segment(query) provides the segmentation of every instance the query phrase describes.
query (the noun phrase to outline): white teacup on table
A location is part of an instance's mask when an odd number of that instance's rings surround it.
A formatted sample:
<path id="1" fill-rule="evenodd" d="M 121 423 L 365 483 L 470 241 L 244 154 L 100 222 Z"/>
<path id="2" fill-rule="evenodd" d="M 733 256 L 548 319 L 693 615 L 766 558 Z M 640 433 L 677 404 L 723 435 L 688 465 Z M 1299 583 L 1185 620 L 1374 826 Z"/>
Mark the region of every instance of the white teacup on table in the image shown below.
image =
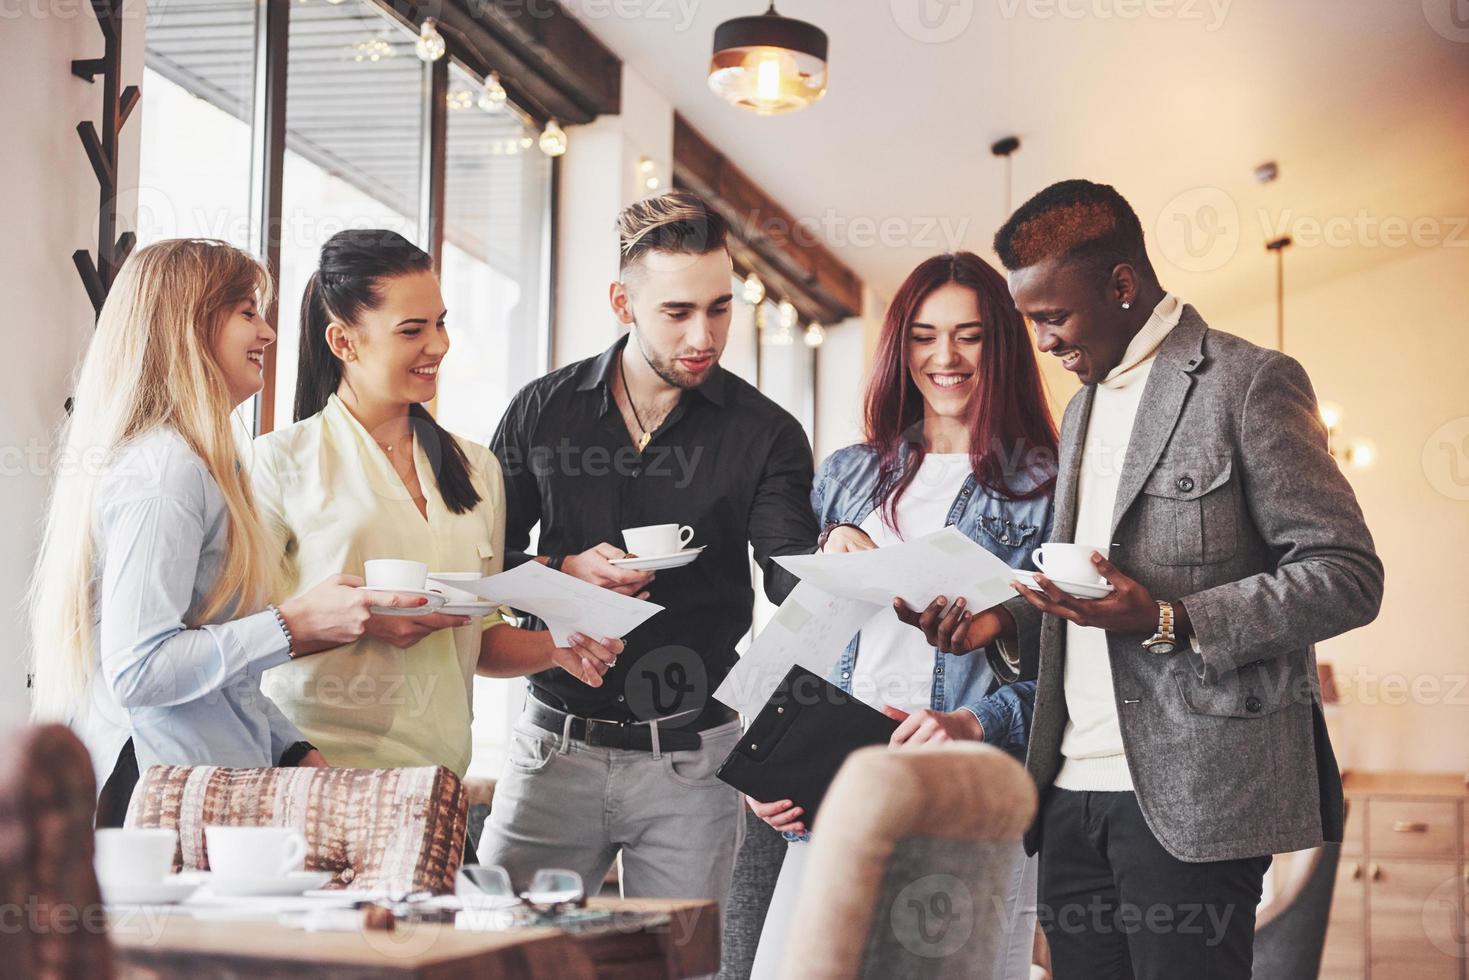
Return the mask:
<path id="1" fill-rule="evenodd" d="M 302 832 L 288 827 L 232 826 L 213 825 L 205 827 L 206 849 L 210 872 L 207 883 L 215 894 L 240 896 L 290 895 L 323 885 L 330 879 L 330 872 L 308 872 L 303 870 L 308 844 Z"/>
<path id="2" fill-rule="evenodd" d="M 170 873 L 178 844 L 177 831 L 166 828 L 107 828 L 96 831 L 94 849 L 94 866 L 104 900 L 111 904 L 168 904 L 182 900 L 197 888 L 197 884 L 180 881 Z"/>
<path id="3" fill-rule="evenodd" d="M 425 562 L 401 559 L 373 559 L 364 562 L 364 589 L 373 591 L 388 592 L 417 596 L 426 600 L 426 604 L 408 607 L 388 606 L 371 606 L 371 612 L 381 615 L 420 616 L 436 611 L 445 604 L 445 596 L 426 590 L 428 569 Z"/>
<path id="4" fill-rule="evenodd" d="M 1032 560 L 1041 573 L 1063 591 L 1082 598 L 1102 598 L 1114 589 L 1097 571 L 1092 559 L 1094 552 L 1106 557 L 1109 550 L 1105 547 L 1083 544 L 1047 542 L 1033 552 Z M 1022 571 L 1017 573 L 1024 583 L 1035 589 L 1033 574 Z"/>

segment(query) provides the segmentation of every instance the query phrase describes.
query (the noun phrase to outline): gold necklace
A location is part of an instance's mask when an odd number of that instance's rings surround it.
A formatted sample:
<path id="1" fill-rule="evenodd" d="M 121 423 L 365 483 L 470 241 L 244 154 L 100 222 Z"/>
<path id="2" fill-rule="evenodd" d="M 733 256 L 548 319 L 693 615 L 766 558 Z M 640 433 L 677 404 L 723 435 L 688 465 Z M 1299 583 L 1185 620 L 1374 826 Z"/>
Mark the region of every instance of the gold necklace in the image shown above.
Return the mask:
<path id="1" fill-rule="evenodd" d="M 639 415 L 626 378 L 624 362 L 619 355 L 618 362 L 619 372 L 623 385 L 626 399 L 635 421 L 642 433 L 635 443 L 637 449 L 640 453 L 645 450 L 652 438 L 653 434 L 643 423 Z M 654 429 L 664 421 L 661 419 L 655 424 Z"/>

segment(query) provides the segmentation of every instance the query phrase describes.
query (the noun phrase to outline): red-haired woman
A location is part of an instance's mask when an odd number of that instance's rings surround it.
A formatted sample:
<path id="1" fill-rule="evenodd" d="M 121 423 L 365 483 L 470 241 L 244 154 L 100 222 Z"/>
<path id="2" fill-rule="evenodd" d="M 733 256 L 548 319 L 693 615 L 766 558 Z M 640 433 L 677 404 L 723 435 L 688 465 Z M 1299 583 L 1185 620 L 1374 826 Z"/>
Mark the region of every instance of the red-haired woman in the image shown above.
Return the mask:
<path id="1" fill-rule="evenodd" d="M 864 442 L 833 452 L 817 475 L 813 497 L 825 552 L 864 550 L 921 536 L 952 525 L 1015 568 L 1028 567 L 1031 552 L 1050 534 L 1057 437 L 1028 330 L 999 274 L 973 253 L 936 256 L 920 264 L 904 281 L 888 310 L 866 393 Z M 853 695 L 901 721 L 893 745 L 968 739 L 985 741 L 1023 756 L 1034 695 L 1034 681 L 1014 681 L 1020 660 L 1012 644 L 1000 641 L 964 656 L 942 653 L 912 624 L 917 614 L 905 608 L 883 611 L 851 641 L 831 680 Z M 776 976 L 810 838 L 800 810 L 788 801 L 750 802 L 753 811 L 791 841 L 767 915 L 752 977 Z M 1009 936 L 989 977 L 1028 977 L 1035 923 L 1035 864 L 1017 847 L 1005 923 Z M 950 608 L 949 629 L 978 617 L 995 618 L 995 629 L 970 631 L 968 635 L 999 635 L 1000 610 L 964 611 L 961 599 Z"/>

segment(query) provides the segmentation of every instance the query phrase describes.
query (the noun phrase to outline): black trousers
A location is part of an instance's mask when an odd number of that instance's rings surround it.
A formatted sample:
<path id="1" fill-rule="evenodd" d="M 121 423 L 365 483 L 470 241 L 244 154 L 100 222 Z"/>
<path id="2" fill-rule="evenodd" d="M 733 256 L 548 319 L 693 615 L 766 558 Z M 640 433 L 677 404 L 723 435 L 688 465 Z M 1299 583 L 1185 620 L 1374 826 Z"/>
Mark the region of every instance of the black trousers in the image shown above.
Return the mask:
<path id="1" fill-rule="evenodd" d="M 1149 830 L 1132 792 L 1075 792 L 1052 787 L 1042 808 L 1037 913 L 1051 949 L 1054 980 L 1250 980 L 1255 917 L 1270 856 L 1203 863 L 1185 863 L 1168 853 Z"/>

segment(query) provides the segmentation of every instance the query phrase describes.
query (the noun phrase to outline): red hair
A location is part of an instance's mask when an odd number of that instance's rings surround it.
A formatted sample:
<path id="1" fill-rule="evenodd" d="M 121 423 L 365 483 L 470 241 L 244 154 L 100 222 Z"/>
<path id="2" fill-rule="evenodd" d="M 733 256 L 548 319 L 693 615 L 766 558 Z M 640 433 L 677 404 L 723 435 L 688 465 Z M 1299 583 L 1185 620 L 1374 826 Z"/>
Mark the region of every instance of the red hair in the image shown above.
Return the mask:
<path id="1" fill-rule="evenodd" d="M 865 395 L 865 439 L 879 457 L 877 496 L 886 524 L 896 528 L 896 504 L 916 474 L 927 450 L 921 435 L 925 403 L 908 369 L 907 343 L 911 325 L 927 296 L 944 284 L 957 283 L 975 292 L 982 328 L 976 392 L 969 405 L 970 460 L 975 479 L 991 493 L 1007 499 L 1032 499 L 1049 493 L 1053 485 L 1058 434 L 1044 394 L 1040 372 L 1026 326 L 998 272 L 972 252 L 938 255 L 919 264 L 901 285 L 887 311 Z M 905 441 L 913 443 L 905 467 L 900 452 Z"/>

